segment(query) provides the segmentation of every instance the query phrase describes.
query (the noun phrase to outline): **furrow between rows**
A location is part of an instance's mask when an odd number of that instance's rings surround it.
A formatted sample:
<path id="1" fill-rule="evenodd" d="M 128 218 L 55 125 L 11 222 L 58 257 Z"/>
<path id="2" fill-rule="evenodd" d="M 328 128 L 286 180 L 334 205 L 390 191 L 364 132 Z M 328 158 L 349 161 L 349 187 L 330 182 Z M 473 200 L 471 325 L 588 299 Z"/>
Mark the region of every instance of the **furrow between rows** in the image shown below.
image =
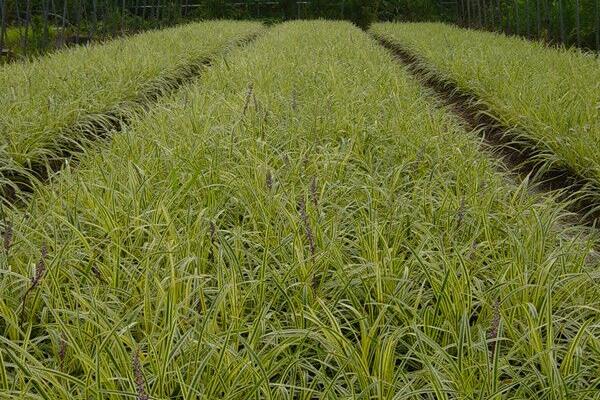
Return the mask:
<path id="1" fill-rule="evenodd" d="M 465 123 L 467 128 L 481 136 L 485 149 L 499 160 L 503 166 L 522 181 L 526 180 L 535 182 L 535 189 L 542 192 L 551 192 L 558 195 L 557 199 L 565 203 L 566 209 L 578 215 L 577 222 L 596 227 L 600 216 L 600 186 L 594 181 L 582 175 L 563 163 L 554 163 L 549 167 L 547 161 L 552 155 L 552 151 L 539 142 L 526 138 L 513 128 L 505 126 L 476 95 L 460 88 L 450 80 L 437 73 L 431 66 L 412 51 L 373 32 L 373 37 L 384 47 L 390 51 L 398 61 L 405 65 L 416 79 L 435 93 L 437 98 Z"/>

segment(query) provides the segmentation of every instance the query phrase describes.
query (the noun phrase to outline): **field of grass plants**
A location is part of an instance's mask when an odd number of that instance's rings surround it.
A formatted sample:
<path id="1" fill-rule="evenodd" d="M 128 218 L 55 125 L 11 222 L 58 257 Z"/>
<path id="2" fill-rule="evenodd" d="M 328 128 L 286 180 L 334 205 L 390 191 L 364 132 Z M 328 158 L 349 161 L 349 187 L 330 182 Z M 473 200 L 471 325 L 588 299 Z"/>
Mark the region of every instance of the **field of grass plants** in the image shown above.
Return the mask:
<path id="1" fill-rule="evenodd" d="M 178 87 L 183 79 L 189 79 L 207 62 L 236 43 L 258 33 L 263 27 L 257 23 L 219 21 L 198 23 L 164 30 L 145 33 L 99 45 L 69 49 L 26 63 L 16 63 L 2 67 L 0 71 L 0 177 L 0 186 L 13 185 L 15 173 L 25 177 L 46 168 L 46 164 L 62 158 L 66 147 L 79 147 L 98 136 L 103 136 L 121 119 L 144 108 L 155 98 Z"/>
<path id="2" fill-rule="evenodd" d="M 409 51 L 430 74 L 454 85 L 460 90 L 474 95 L 491 115 L 518 138 L 524 139 L 540 151 L 539 161 L 546 164 L 546 168 L 567 168 L 600 186 L 600 114 L 600 58 L 595 54 L 573 49 L 549 48 L 540 43 L 493 33 L 468 30 L 437 23 L 409 24 L 379 23 L 371 27 L 371 33 Z"/>
<path id="3" fill-rule="evenodd" d="M 568 214 L 552 194 L 532 194 L 526 181 L 518 183 L 479 147 L 479 137 L 467 131 L 450 110 L 440 106 L 395 58 L 367 33 L 347 22 L 295 21 L 264 28 L 245 24 L 225 23 L 229 37 L 262 30 L 255 40 L 216 58 L 196 80 L 157 101 L 148 113 L 132 115 L 128 124 L 109 139 L 86 148 L 76 167 L 66 167 L 46 185 L 38 185 L 26 205 L 3 208 L 0 262 L 0 397 L 15 399 L 600 399 L 600 292 L 596 230 L 563 223 Z M 220 43 L 212 32 L 197 43 Z"/>

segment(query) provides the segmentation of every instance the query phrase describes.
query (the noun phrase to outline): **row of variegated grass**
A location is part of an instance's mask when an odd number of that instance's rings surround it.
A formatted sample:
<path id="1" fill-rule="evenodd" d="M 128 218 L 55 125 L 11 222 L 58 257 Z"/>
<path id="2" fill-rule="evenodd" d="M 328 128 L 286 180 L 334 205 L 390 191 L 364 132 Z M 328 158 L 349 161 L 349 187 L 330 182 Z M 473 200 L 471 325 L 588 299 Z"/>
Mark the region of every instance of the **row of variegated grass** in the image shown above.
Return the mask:
<path id="1" fill-rule="evenodd" d="M 413 54 L 421 65 L 435 77 L 450 82 L 461 90 L 476 96 L 492 116 L 505 127 L 511 129 L 511 134 L 524 139 L 541 151 L 540 160 L 548 168 L 569 169 L 582 176 L 600 184 L 600 81 L 600 59 L 597 55 L 574 49 L 549 48 L 540 43 L 489 32 L 473 31 L 438 23 L 416 23 L 412 24 L 381 23 L 372 25 L 371 32 L 377 36 L 397 45 Z"/>
<path id="2" fill-rule="evenodd" d="M 150 101 L 180 85 L 182 80 L 189 79 L 203 64 L 235 43 L 263 30 L 261 24 L 249 22 L 215 21 L 196 23 L 115 40 L 104 44 L 66 50 L 29 62 L 0 67 L 0 165 L 0 185 L 14 185 L 11 179 L 14 175 L 29 177 L 50 162 L 63 159 L 65 148 L 86 148 L 89 141 L 113 128 L 116 122 L 128 115 L 137 112 Z"/>
<path id="3" fill-rule="evenodd" d="M 415 398 L 587 398 L 599 385 L 599 274 L 590 239 L 576 227 L 558 233 L 556 225 L 564 213 L 550 200 L 532 198 L 525 187 L 513 187 L 478 150 L 477 143 L 446 113 L 436 108 L 388 53 L 357 28 L 342 22 L 295 22 L 277 26 L 253 44 L 216 63 L 194 87 L 159 105 L 156 111 L 113 139 L 107 150 L 86 155 L 77 171 L 66 170 L 54 184 L 40 190 L 27 213 L 13 213 L 9 249 L 1 258 L 0 293 L 0 387 L 13 397 L 25 392 L 51 399 L 75 397 L 111 399 L 132 398 L 253 398 Z"/>

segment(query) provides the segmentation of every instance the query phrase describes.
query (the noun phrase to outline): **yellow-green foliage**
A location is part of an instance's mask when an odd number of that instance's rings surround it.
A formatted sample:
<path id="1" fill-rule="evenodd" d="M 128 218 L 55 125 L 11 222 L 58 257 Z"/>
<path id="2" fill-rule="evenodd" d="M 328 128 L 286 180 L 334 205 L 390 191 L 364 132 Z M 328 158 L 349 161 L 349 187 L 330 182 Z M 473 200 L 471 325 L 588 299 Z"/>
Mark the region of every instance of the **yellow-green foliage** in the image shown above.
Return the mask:
<path id="1" fill-rule="evenodd" d="M 0 254 L 0 385 L 6 397 L 119 399 L 127 398 L 186 399 L 448 399 L 553 398 L 586 399 L 599 383 L 600 278 L 591 242 L 580 228 L 557 228 L 564 213 L 551 199 L 531 196 L 525 186 L 515 188 L 478 149 L 476 138 L 466 134 L 444 110 L 436 109 L 421 89 L 381 46 L 351 24 L 341 22 L 294 22 L 276 26 L 252 44 L 216 61 L 195 85 L 160 103 L 154 112 L 135 122 L 101 151 L 87 153 L 76 170 L 65 169 L 50 186 L 40 188 L 26 213 L 15 211 L 7 218 L 14 224 L 10 250 Z M 49 252 L 44 264 L 39 263 L 44 242 Z"/>
<path id="2" fill-rule="evenodd" d="M 596 55 L 573 49 L 546 48 L 543 44 L 487 32 L 467 30 L 438 23 L 419 23 L 413 24 L 379 23 L 371 26 L 371 32 L 413 52 L 431 73 L 454 83 L 461 89 L 477 96 L 487 107 L 490 113 L 508 127 L 534 143 L 546 154 L 544 161 L 550 164 L 557 163 L 589 178 L 600 180 L 600 78 L 600 60 Z"/>
<path id="3" fill-rule="evenodd" d="M 261 30 L 262 26 L 257 23 L 245 22 L 216 21 L 197 23 L 116 40 L 103 44 L 64 50 L 30 62 L 11 64 L 0 68 L 0 163 L 2 171 L 27 170 L 30 164 L 56 158 L 64 146 L 85 139 L 87 127 L 110 126 L 109 115 L 114 114 L 120 115 L 137 110 L 142 103 L 144 94 L 166 91 L 175 83 L 174 78 L 191 68 L 197 68 L 199 63 L 221 52 L 228 46 Z"/>

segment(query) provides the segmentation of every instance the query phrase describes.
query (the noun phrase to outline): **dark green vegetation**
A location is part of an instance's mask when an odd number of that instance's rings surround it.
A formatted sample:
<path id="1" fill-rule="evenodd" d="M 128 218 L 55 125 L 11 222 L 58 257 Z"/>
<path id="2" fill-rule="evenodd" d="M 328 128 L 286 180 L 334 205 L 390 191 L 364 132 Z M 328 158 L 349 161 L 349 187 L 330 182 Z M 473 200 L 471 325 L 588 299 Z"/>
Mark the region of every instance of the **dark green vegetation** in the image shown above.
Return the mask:
<path id="1" fill-rule="evenodd" d="M 344 22 L 293 22 L 276 26 L 248 45 L 214 61 L 198 81 L 162 102 L 101 148 L 83 155 L 78 169 L 65 169 L 50 185 L 38 187 L 26 210 L 7 210 L 4 216 L 3 251 L 0 255 L 0 389 L 6 398 L 181 399 L 360 399 L 590 399 L 600 394 L 600 290 L 596 233 L 562 223 L 567 214 L 550 196 L 530 195 L 527 184 L 515 185 L 479 148 L 476 136 L 466 133 L 447 110 L 434 107 L 432 99 L 389 54 L 364 32 Z"/>
<path id="2" fill-rule="evenodd" d="M 4 55 L 0 55 L 0 62 L 41 53 L 68 45 L 83 44 L 93 40 L 103 40 L 148 29 L 159 28 L 197 19 L 257 19 L 267 22 L 278 22 L 283 20 L 317 18 L 350 20 L 360 27 L 365 29 L 374 21 L 438 21 L 455 23 L 459 25 L 519 35 L 555 44 L 573 45 L 588 49 L 600 50 L 600 0 L 310 0 L 282 0 L 278 1 L 260 0 L 16 0 L 0 0 L 0 49 Z"/>
<path id="3" fill-rule="evenodd" d="M 600 50 L 600 0 L 457 0 L 458 24 L 465 26 L 500 31 L 510 34 L 515 34 L 552 43 L 562 43 L 590 49 Z"/>

